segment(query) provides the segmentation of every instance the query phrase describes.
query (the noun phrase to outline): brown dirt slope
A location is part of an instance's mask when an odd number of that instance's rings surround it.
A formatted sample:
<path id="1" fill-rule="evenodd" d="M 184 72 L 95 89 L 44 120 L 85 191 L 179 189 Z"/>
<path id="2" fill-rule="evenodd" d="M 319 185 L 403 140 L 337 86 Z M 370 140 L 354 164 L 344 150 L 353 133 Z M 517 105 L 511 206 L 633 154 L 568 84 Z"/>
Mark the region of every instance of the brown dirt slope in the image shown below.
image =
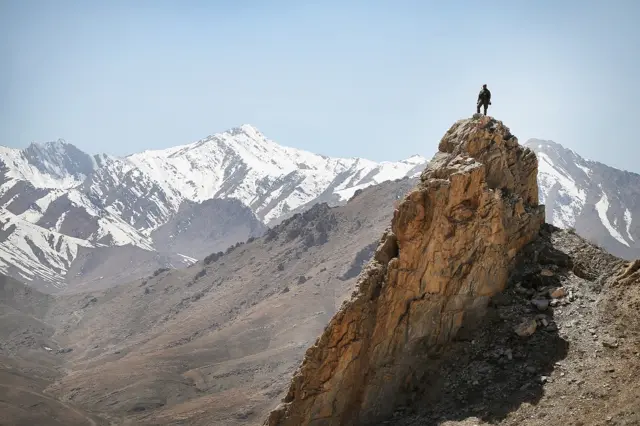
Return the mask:
<path id="1" fill-rule="evenodd" d="M 47 387 L 62 375 L 60 358 L 53 349 L 59 347 L 53 337 L 55 330 L 45 319 L 46 313 L 53 301 L 53 297 L 41 293 L 1 274 L 0 277 L 0 426 L 41 425 L 64 426 L 97 426 L 102 424 L 99 419 L 70 404 L 60 401 L 44 392 Z"/>

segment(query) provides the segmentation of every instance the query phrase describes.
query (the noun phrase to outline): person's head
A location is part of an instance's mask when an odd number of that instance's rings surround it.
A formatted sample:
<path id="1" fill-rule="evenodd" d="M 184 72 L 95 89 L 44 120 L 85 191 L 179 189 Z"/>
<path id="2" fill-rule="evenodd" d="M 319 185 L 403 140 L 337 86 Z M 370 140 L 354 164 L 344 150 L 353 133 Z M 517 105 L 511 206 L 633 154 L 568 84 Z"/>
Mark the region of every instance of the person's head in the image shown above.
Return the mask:
<path id="1" fill-rule="evenodd" d="M 484 83 L 482 87 L 485 89 L 487 88 L 487 85 L 485 84 Z"/>

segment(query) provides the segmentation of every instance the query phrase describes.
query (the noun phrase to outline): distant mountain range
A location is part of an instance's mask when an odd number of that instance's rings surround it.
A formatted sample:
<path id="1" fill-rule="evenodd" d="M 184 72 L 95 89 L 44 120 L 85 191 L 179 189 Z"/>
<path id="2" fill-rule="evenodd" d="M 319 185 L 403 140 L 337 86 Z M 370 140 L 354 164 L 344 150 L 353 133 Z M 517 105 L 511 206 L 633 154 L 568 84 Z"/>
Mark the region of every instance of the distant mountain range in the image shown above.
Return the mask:
<path id="1" fill-rule="evenodd" d="M 76 289 L 106 287 L 143 276 L 159 268 L 173 268 L 189 265 L 213 252 L 223 251 L 234 244 L 263 234 L 269 227 L 320 202 L 336 205 L 343 204 L 358 190 L 390 180 L 417 176 L 426 166 L 427 158 L 417 155 L 402 161 L 379 163 L 359 158 L 333 158 L 278 145 L 249 124 L 189 144 L 163 150 L 146 151 L 123 158 L 103 154 L 92 156 L 61 140 L 42 144 L 33 144 L 23 150 L 0 147 L 0 271 L 21 280 L 53 290 L 70 286 Z M 572 228 L 616 255 L 627 258 L 640 257 L 640 175 L 616 169 L 584 158 L 554 142 L 532 139 L 525 144 L 538 155 L 540 199 L 547 207 L 547 221 L 562 228 Z"/>
<path id="2" fill-rule="evenodd" d="M 148 151 L 122 158 L 103 154 L 92 156 L 61 140 L 40 144 L 33 144 L 22 150 L 0 147 L 0 271 L 24 281 L 45 285 L 53 290 L 71 283 L 85 287 L 106 286 L 119 282 L 131 271 L 131 280 L 160 267 L 176 267 L 190 264 L 212 252 L 223 251 L 231 245 L 262 233 L 282 220 L 319 202 L 335 205 L 343 203 L 360 189 L 386 181 L 416 175 L 425 167 L 427 160 L 419 155 L 402 161 L 380 163 L 358 158 L 332 158 L 278 145 L 249 124 L 188 144 L 164 150 Z"/>

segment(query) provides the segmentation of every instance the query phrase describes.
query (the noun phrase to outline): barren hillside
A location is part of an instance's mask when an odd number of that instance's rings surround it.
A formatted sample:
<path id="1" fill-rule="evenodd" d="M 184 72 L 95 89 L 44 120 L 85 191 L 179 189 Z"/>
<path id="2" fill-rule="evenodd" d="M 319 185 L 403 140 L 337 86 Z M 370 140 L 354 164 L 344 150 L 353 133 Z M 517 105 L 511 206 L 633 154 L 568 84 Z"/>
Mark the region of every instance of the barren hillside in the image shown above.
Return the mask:
<path id="1" fill-rule="evenodd" d="M 40 319 L 48 325 L 46 333 L 30 329 L 26 332 L 33 343 L 28 352 L 20 354 L 25 363 L 45 361 L 52 364 L 51 374 L 37 388 L 59 399 L 117 424 L 126 420 L 138 424 L 175 424 L 180 419 L 186 424 L 259 424 L 271 406 L 283 393 L 290 376 L 303 354 L 350 292 L 361 267 L 367 262 L 392 214 L 394 205 L 416 182 L 406 179 L 382 184 L 359 192 L 347 205 L 332 209 L 322 204 L 289 219 L 264 236 L 220 254 L 215 254 L 187 269 L 157 272 L 148 278 L 102 291 L 69 295 L 45 296 L 32 289 L 24 290 L 39 297 Z M 20 306 L 20 299 L 7 295 L 7 303 Z M 31 371 L 26 367 L 21 373 L 31 378 Z M 10 323 L 3 319 L 3 328 L 7 333 Z M 376 208 L 381 202 L 387 209 Z"/>

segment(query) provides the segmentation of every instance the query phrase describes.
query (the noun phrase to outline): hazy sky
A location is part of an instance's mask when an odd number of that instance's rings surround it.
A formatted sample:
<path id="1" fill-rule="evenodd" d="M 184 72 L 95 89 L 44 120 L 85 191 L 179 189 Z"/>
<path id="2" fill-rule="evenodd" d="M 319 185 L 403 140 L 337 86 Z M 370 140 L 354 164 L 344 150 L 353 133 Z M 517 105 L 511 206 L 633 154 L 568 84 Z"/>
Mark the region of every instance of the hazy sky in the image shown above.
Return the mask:
<path id="1" fill-rule="evenodd" d="M 640 173 L 640 0 L 492 1 L 276 1 L 184 1 L 0 0 L 0 144 L 14 147 L 63 138 L 90 153 L 106 152 L 118 155 L 187 143 L 244 123 L 254 124 L 268 137 L 280 143 L 332 156 L 359 156 L 377 160 L 398 160 L 416 153 L 431 157 L 441 136 L 454 121 L 474 113 L 476 97 L 482 83 L 487 83 L 494 96 L 490 114 L 504 121 L 522 142 L 531 137 L 555 140 L 586 157 Z"/>

